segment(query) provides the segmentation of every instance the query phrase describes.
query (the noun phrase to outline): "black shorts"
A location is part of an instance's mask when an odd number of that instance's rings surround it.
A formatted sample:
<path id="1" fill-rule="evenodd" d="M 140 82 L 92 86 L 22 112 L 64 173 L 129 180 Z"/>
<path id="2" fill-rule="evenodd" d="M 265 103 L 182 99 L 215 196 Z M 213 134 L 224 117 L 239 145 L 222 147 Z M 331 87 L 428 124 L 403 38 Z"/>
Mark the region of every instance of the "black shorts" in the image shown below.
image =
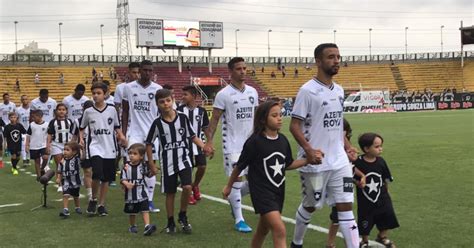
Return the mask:
<path id="1" fill-rule="evenodd" d="M 206 156 L 203 154 L 197 154 L 199 155 L 190 156 L 193 167 L 202 166 L 206 166 L 207 162 L 206 160 Z"/>
<path id="2" fill-rule="evenodd" d="M 362 211 L 358 211 L 358 221 L 359 231 L 360 235 L 370 235 L 370 231 L 371 231 L 374 225 L 376 225 L 378 230 L 390 230 L 399 227 L 399 224 L 393 208 L 391 204 L 387 204 L 387 205 L 383 207 L 385 211 L 372 211 L 368 212 Z"/>
<path id="3" fill-rule="evenodd" d="M 90 168 L 92 167 L 91 160 L 89 159 L 83 159 L 85 160 L 81 160 L 81 168 L 86 169 Z"/>
<path id="4" fill-rule="evenodd" d="M 3 150 L 3 139 L 4 141 L 3 134 L 3 130 L 0 126 L 0 150 Z"/>
<path id="5" fill-rule="evenodd" d="M 17 157 L 21 155 L 21 147 L 17 148 L 19 147 L 8 147 L 7 149 L 11 156 L 12 155 L 16 155 Z"/>
<path id="6" fill-rule="evenodd" d="M 115 159 L 105 159 L 98 156 L 93 156 L 90 160 L 90 162 L 92 166 L 92 173 L 93 171 L 92 178 L 94 180 L 99 180 L 102 182 L 110 182 L 115 181 L 115 174 L 116 176 L 115 167 Z"/>
<path id="7" fill-rule="evenodd" d="M 36 150 L 31 150 L 30 148 L 30 158 L 33 159 L 38 159 L 42 157 L 44 155 L 46 155 L 46 149 L 44 148 Z"/>
<path id="8" fill-rule="evenodd" d="M 164 173 L 161 178 L 162 182 L 162 192 L 165 193 L 176 193 L 178 185 L 178 175 L 180 180 L 181 186 L 191 185 L 192 183 L 192 168 L 186 168 L 172 175 L 171 176 Z"/>
<path id="9" fill-rule="evenodd" d="M 149 207 L 148 202 L 149 201 L 145 200 L 137 203 L 125 203 L 124 210 L 125 213 L 132 215 L 138 214 L 140 212 L 149 212 Z"/>
<path id="10" fill-rule="evenodd" d="M 280 196 L 276 194 L 272 193 L 267 194 L 264 196 L 257 196 L 260 194 L 254 194 L 250 193 L 252 203 L 254 207 L 255 213 L 258 214 L 263 215 L 272 211 L 278 211 L 281 213 L 283 208 L 284 196 Z"/>
<path id="11" fill-rule="evenodd" d="M 75 198 L 80 196 L 79 195 L 80 187 L 74 188 L 70 188 L 64 189 L 64 186 L 63 188 L 63 195 L 69 195 Z"/>
<path id="12" fill-rule="evenodd" d="M 335 206 L 331 208 L 331 212 L 329 216 L 330 220 L 334 223 L 332 224 L 336 224 L 340 223 L 338 221 L 338 212 L 336 207 Z"/>

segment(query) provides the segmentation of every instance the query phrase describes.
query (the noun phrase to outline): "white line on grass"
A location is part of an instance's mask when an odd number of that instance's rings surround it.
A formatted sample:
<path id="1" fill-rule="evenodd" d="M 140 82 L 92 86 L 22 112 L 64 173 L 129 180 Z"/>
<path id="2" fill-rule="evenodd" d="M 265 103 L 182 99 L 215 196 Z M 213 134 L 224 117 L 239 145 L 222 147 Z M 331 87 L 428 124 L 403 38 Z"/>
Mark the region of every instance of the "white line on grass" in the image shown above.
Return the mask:
<path id="1" fill-rule="evenodd" d="M 0 208 L 10 207 L 19 206 L 23 204 L 24 203 L 15 203 L 11 204 L 8 204 L 0 205 Z"/>

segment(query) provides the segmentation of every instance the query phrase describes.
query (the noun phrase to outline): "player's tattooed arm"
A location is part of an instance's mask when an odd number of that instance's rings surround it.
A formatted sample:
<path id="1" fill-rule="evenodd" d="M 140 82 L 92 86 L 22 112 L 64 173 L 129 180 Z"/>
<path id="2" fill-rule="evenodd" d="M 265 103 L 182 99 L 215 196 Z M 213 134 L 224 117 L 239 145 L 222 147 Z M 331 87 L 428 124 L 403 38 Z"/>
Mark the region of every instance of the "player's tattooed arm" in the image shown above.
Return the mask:
<path id="1" fill-rule="evenodd" d="M 213 138 L 217 128 L 219 120 L 222 115 L 224 111 L 220 109 L 214 108 L 213 110 L 211 119 L 208 127 L 204 130 L 206 137 L 206 148 L 204 149 L 212 150 L 212 154 L 214 151 L 213 142 Z"/>

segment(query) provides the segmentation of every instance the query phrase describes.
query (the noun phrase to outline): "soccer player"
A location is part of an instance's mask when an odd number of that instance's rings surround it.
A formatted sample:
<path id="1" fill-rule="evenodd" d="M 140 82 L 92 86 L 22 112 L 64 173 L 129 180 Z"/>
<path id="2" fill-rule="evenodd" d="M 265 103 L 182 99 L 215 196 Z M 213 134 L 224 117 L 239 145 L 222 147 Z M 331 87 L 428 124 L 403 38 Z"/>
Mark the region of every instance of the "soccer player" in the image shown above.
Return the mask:
<path id="1" fill-rule="evenodd" d="M 246 65 L 244 59 L 240 57 L 235 57 L 228 62 L 228 68 L 231 78 L 231 83 L 218 92 L 214 102 L 212 116 L 209 127 L 205 130 L 207 141 L 206 146 L 213 150 L 213 139 L 220 118 L 222 117 L 222 142 L 224 158 L 224 170 L 227 177 L 231 175 L 234 166 L 237 162 L 243 147 L 245 141 L 251 135 L 253 128 L 253 121 L 255 110 L 258 104 L 258 92 L 252 87 L 245 84 L 246 70 Z M 249 193 L 248 182 L 242 182 L 241 177 L 246 174 L 247 170 L 244 170 L 233 185 L 232 190 L 228 198 L 235 221 L 234 229 L 245 233 L 253 231 L 245 221 L 242 214 L 241 197 Z"/>
<path id="2" fill-rule="evenodd" d="M 54 117 L 54 112 L 56 108 L 57 104 L 57 102 L 53 99 L 49 97 L 49 91 L 46 89 L 41 89 L 39 92 L 39 97 L 36 98 L 31 101 L 30 109 L 33 110 L 41 110 L 43 113 L 43 120 L 49 123 Z"/>
<path id="3" fill-rule="evenodd" d="M 162 89 L 162 87 L 156 83 L 151 81 L 151 77 L 153 73 L 153 66 L 152 62 L 148 60 L 145 60 L 140 63 L 140 79 L 129 83 L 124 88 L 122 106 L 122 127 L 123 133 L 127 135 L 128 142 L 129 144 L 140 143 L 144 143 L 150 128 L 153 122 L 158 116 L 158 108 L 155 99 L 155 95 L 158 90 Z M 153 198 L 156 181 L 156 176 L 146 178 L 149 204 L 149 207 L 152 212 L 158 212 L 160 209 L 155 208 L 153 202 Z M 154 160 L 158 159 L 156 143 L 154 147 Z M 156 173 L 156 168 L 149 168 L 154 176 Z"/>
<path id="4" fill-rule="evenodd" d="M 30 114 L 32 121 L 27 132 L 25 148 L 30 154 L 31 159 L 35 160 L 35 168 L 38 182 L 44 172 L 44 168 L 46 167 L 48 161 L 49 155 L 46 151 L 48 134 L 47 132 L 49 124 L 42 119 L 43 113 L 41 110 L 32 110 Z"/>
<path id="5" fill-rule="evenodd" d="M 8 116 L 10 123 L 5 126 L 3 132 L 5 138 L 7 142 L 7 149 L 11 155 L 12 171 L 12 175 L 18 175 L 17 165 L 21 152 L 21 144 L 22 140 L 21 136 L 27 132 L 22 125 L 18 121 L 18 115 L 14 112 L 10 112 Z"/>
<path id="6" fill-rule="evenodd" d="M 255 116 L 253 134 L 246 141 L 236 167 L 235 166 L 226 186 L 223 190 L 223 194 L 224 198 L 228 197 L 235 181 L 243 169 L 248 168 L 248 177 L 250 193 L 251 198 L 256 214 L 260 214 L 258 226 L 252 240 L 251 247 L 256 248 L 262 247 L 265 238 L 269 231 L 272 231 L 273 241 L 273 247 L 281 248 L 286 247 L 286 229 L 281 217 L 281 212 L 283 207 L 285 192 L 285 171 L 298 168 L 307 164 L 306 159 L 293 160 L 290 144 L 285 136 L 279 132 L 282 125 L 281 110 L 280 103 L 275 101 L 268 101 L 258 106 Z"/>
<path id="7" fill-rule="evenodd" d="M 58 184 L 62 185 L 63 199 L 63 210 L 59 214 L 59 216 L 65 218 L 69 216 L 70 214 L 68 207 L 69 198 L 72 196 L 74 200 L 75 208 L 75 212 L 78 214 L 82 214 L 82 211 L 80 207 L 79 193 L 81 184 L 80 167 L 80 145 L 76 142 L 69 142 L 64 145 L 64 154 L 63 159 L 60 163 L 58 167 L 58 176 L 56 180 Z"/>
<path id="8" fill-rule="evenodd" d="M 63 99 L 62 103 L 65 104 L 68 109 L 68 118 L 73 121 L 77 119 L 82 116 L 83 110 L 83 105 L 85 101 L 89 100 L 88 96 L 84 96 L 85 90 L 85 86 L 82 84 L 77 84 L 75 88 L 74 93 L 67 96 Z"/>
<path id="9" fill-rule="evenodd" d="M 125 194 L 125 201 L 124 212 L 129 214 L 129 233 L 138 233 L 136 222 L 136 215 L 140 212 L 142 213 L 145 226 L 143 234 L 147 237 L 157 230 L 155 224 L 150 224 L 149 211 L 147 195 L 147 188 L 145 179 L 149 174 L 148 166 L 144 162 L 146 147 L 142 144 L 135 143 L 137 144 L 132 144 L 128 150 L 130 162 L 126 163 L 121 172 L 121 183 L 124 188 Z"/>
<path id="10" fill-rule="evenodd" d="M 162 174 L 162 190 L 166 195 L 166 210 L 168 219 L 168 223 L 165 229 L 166 233 L 171 234 L 176 233 L 176 225 L 174 221 L 174 204 L 176 192 L 178 184 L 178 177 L 183 190 L 181 195 L 180 208 L 178 220 L 184 233 L 190 234 L 192 230 L 186 214 L 191 187 L 192 179 L 192 166 L 189 154 L 190 146 L 189 140 L 202 149 L 205 144 L 195 134 L 186 115 L 173 109 L 173 100 L 170 90 L 163 89 L 156 92 L 156 101 L 161 114 L 152 124 L 146 139 L 148 163 L 150 168 L 156 168 L 154 161 L 152 148 L 155 141 L 158 137 L 160 146 L 160 162 Z M 205 150 L 208 155 L 210 150 Z"/>
<path id="11" fill-rule="evenodd" d="M 362 237 L 362 241 L 359 247 L 368 247 L 368 239 L 371 230 L 375 224 L 379 231 L 376 241 L 389 248 L 395 247 L 392 241 L 387 238 L 388 230 L 394 229 L 399 227 L 399 225 L 388 190 L 388 183 L 393 181 L 391 173 L 386 162 L 381 156 L 383 143 L 383 139 L 380 135 L 373 133 L 364 133 L 359 138 L 358 143 L 364 154 L 355 161 L 355 167 L 367 175 L 367 183 L 365 187 L 361 188 L 357 188 L 358 218 L 358 223 Z"/>
<path id="12" fill-rule="evenodd" d="M 79 139 L 81 146 L 88 150 L 92 167 L 92 200 L 90 200 L 86 211 L 90 216 L 98 212 L 99 216 L 107 216 L 108 212 L 105 206 L 106 198 L 109 186 L 109 182 L 115 181 L 115 159 L 119 149 L 116 145 L 116 139 L 124 146 L 127 141 L 121 131 L 116 110 L 112 105 L 106 104 L 105 97 L 108 87 L 103 83 L 94 83 L 91 88 L 94 106 L 84 110 L 80 127 L 80 134 Z M 88 145 L 84 144 L 84 129 L 89 126 L 89 130 Z"/>
<path id="13" fill-rule="evenodd" d="M 353 195 L 352 173 L 349 160 L 345 150 L 351 149 L 349 144 L 345 143 L 343 135 L 343 109 L 344 93 L 342 88 L 331 79 L 338 73 L 340 60 L 339 50 L 336 44 L 329 43 L 318 45 L 314 52 L 316 63 L 318 70 L 316 76 L 303 85 L 298 92 L 294 106 L 290 126 L 290 131 L 300 146 L 298 154 L 299 159 L 304 156 L 308 159 L 309 165 L 299 169 L 303 188 L 302 201 L 296 212 L 296 224 L 291 247 L 302 247 L 305 232 L 313 212 L 318 208 L 322 208 L 327 196 L 335 202 L 339 223 L 339 228 L 343 235 L 347 248 L 355 248 L 359 246 L 358 235 L 358 228 L 352 211 Z M 323 151 L 324 157 L 318 155 L 317 150 Z"/>
<path id="14" fill-rule="evenodd" d="M 185 86 L 183 89 L 182 104 L 177 109 L 177 111 L 184 113 L 188 118 L 197 136 L 203 139 L 204 137 L 204 130 L 209 126 L 209 120 L 207 115 L 207 111 L 202 107 L 197 105 L 196 99 L 198 93 L 196 87 L 192 86 Z M 199 185 L 205 173 L 206 167 L 206 158 L 201 149 L 200 149 L 194 144 L 192 144 L 191 154 L 191 158 L 193 163 L 193 167 L 197 168 L 194 181 L 192 184 L 192 193 L 189 198 L 189 204 L 193 205 L 201 199 L 201 194 L 199 189 Z"/>
<path id="15" fill-rule="evenodd" d="M 5 125 L 9 124 L 9 113 L 15 111 L 16 105 L 12 102 L 10 101 L 10 97 L 9 93 L 4 93 L 3 96 L 3 101 L 0 105 L 0 110 L 1 118 Z M 0 162 L 3 167 L 3 147 L 4 143 L 3 136 L 3 132 L 0 132 Z M 0 131 L 2 131 L 1 127 Z"/>
<path id="16" fill-rule="evenodd" d="M 27 131 L 29 129 L 30 121 L 30 106 L 29 101 L 27 95 L 22 95 L 21 98 L 21 106 L 17 107 L 15 111 L 17 114 L 19 123 L 23 125 L 23 126 Z M 25 146 L 26 144 L 26 134 L 22 135 L 22 145 L 21 156 L 23 160 L 23 165 L 25 166 L 30 164 L 30 162 L 28 156 L 28 152 Z"/>

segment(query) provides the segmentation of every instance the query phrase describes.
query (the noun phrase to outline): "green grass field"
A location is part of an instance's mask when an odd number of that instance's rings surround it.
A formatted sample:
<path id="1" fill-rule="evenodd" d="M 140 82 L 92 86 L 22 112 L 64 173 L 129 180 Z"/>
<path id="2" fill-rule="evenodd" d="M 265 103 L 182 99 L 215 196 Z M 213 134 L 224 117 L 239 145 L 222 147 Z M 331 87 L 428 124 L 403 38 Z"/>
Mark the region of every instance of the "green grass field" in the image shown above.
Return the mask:
<path id="1" fill-rule="evenodd" d="M 395 180 L 389 187 L 393 202 L 401 227 L 390 233 L 390 238 L 400 247 L 473 247 L 474 241 L 472 234 L 474 219 L 473 211 L 474 199 L 474 165 L 473 160 L 474 110 L 448 111 L 381 114 L 346 115 L 354 130 L 353 144 L 361 132 L 372 131 L 380 133 L 385 139 L 383 155 L 389 165 Z M 49 199 L 48 205 L 52 207 L 31 212 L 30 209 L 40 204 L 41 186 L 35 182 L 35 178 L 22 172 L 17 177 L 10 174 L 10 167 L 0 168 L 0 205 L 16 203 L 23 203 L 19 207 L 0 207 L 0 247 L 145 247 L 249 247 L 252 234 L 241 234 L 232 230 L 233 222 L 228 205 L 204 199 L 197 206 L 190 206 L 188 216 L 193 228 L 193 235 L 178 234 L 170 236 L 157 232 L 151 237 L 129 234 L 127 217 L 123 212 L 122 192 L 118 187 L 111 189 L 108 199 L 109 217 L 89 217 L 72 214 L 69 219 L 62 220 L 57 216 L 61 208 L 60 195 L 51 184 L 48 188 Z M 223 170 L 221 151 L 218 151 L 214 159 L 208 162 L 208 170 L 201 186 L 202 193 L 220 198 L 220 192 L 226 181 Z M 287 195 L 283 215 L 293 219 L 300 200 L 300 186 L 298 175 L 294 170 L 287 173 L 286 190 Z M 305 247 L 324 247 L 326 234 L 308 230 L 305 240 Z M 164 195 L 155 193 L 155 203 L 162 209 L 162 213 L 152 214 L 152 220 L 160 229 L 166 225 L 166 216 L 164 212 Z M 313 215 L 312 224 L 328 227 L 328 207 Z M 251 226 L 255 228 L 258 218 L 254 213 L 245 210 L 244 215 Z M 293 236 L 293 224 L 286 224 L 288 244 Z M 282 130 L 292 142 L 295 151 L 296 145 L 288 131 L 288 118 Z M 337 246 L 344 247 L 343 240 L 338 237 Z M 250 206 L 250 198 L 246 197 L 243 202 Z M 266 247 L 271 247 L 271 239 L 267 238 Z M 85 210 L 87 204 L 84 198 L 81 203 Z M 375 229 L 371 235 L 373 240 L 376 234 Z M 32 172 L 35 170 L 31 167 L 26 170 Z M 144 228 L 140 219 L 139 228 Z"/>

